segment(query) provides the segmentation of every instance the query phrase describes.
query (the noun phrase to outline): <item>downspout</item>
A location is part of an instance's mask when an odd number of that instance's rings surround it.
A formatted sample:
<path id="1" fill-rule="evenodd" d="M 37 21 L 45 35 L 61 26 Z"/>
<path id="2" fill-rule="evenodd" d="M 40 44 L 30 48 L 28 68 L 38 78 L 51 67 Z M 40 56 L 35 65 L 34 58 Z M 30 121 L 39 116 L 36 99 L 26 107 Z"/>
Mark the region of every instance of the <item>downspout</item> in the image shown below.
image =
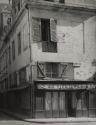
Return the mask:
<path id="1" fill-rule="evenodd" d="M 28 32 L 29 36 L 29 49 L 30 53 L 29 51 L 30 57 L 30 65 L 29 63 L 30 69 L 30 80 L 29 78 L 30 82 L 30 114 L 33 119 L 34 116 L 34 112 L 33 114 L 34 110 L 33 112 L 34 108 L 33 110 L 34 101 L 33 103 L 34 97 L 34 84 L 33 86 L 34 82 L 33 84 L 32 73 L 32 54 L 31 41 L 31 36 L 30 31 L 31 33 L 30 29 L 31 25 L 30 24 L 30 8 L 28 4 L 27 3 L 26 7 L 28 11 L 28 22 L 29 32 L 28 30 L 29 34 Z"/>
<path id="2" fill-rule="evenodd" d="M 83 54 L 85 54 L 85 24 L 83 19 Z"/>

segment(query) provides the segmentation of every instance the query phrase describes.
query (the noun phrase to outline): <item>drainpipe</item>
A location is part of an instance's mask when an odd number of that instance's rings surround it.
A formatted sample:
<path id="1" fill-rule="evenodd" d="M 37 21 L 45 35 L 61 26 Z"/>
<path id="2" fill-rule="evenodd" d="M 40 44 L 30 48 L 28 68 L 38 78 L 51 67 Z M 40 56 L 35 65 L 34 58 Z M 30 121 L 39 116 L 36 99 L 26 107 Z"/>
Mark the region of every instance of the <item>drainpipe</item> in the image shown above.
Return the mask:
<path id="1" fill-rule="evenodd" d="M 28 35 L 29 33 L 29 43 L 30 57 L 30 65 L 29 63 L 30 67 L 30 111 L 31 109 L 30 114 L 33 119 L 34 115 L 34 108 L 33 110 L 34 104 L 34 85 L 32 77 L 32 51 L 31 44 L 31 40 L 30 27 L 31 27 L 30 22 L 30 8 L 28 4 L 27 3 L 26 7 L 28 11 L 28 21 L 29 31 Z"/>
<path id="2" fill-rule="evenodd" d="M 85 24 L 83 19 L 83 54 L 85 54 Z"/>

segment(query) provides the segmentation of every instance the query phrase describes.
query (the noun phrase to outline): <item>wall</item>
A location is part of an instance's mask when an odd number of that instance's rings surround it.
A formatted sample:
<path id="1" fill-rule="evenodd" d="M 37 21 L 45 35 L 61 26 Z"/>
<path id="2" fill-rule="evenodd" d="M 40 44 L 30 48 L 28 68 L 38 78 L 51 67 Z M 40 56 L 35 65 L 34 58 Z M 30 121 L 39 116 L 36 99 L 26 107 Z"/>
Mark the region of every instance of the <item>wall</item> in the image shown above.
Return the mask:
<path id="1" fill-rule="evenodd" d="M 20 20 L 18 21 L 20 21 L 16 26 L 13 33 L 11 34 L 10 39 L 10 43 L 9 43 L 11 47 L 12 50 L 12 42 L 14 39 L 15 43 L 15 60 L 12 59 L 12 51 L 11 54 L 11 62 L 12 62 L 10 66 L 9 64 L 8 70 L 9 68 L 9 73 L 16 71 L 29 64 L 30 58 L 29 50 L 28 47 L 25 51 L 24 48 L 24 36 L 25 34 L 26 35 L 26 39 L 29 40 L 28 29 L 27 32 L 24 34 L 23 33 L 23 29 L 24 25 L 27 25 L 27 29 L 28 27 L 28 16 L 27 9 L 23 16 L 25 17 L 20 17 Z M 17 35 L 20 31 L 21 33 L 21 53 L 22 54 L 18 55 L 18 42 Z M 29 46 L 29 41 L 26 41 L 28 44 Z"/>
<path id="2" fill-rule="evenodd" d="M 57 41 L 58 48 L 58 52 L 56 53 L 48 53 L 42 52 L 42 41 L 38 43 L 37 43 L 33 41 L 32 48 L 32 57 L 35 62 L 39 61 L 44 62 L 70 62 L 79 65 L 79 67 L 76 66 L 75 71 L 75 79 L 78 79 L 83 80 L 87 79 L 93 75 L 95 71 L 95 67 L 94 67 L 91 65 L 93 60 L 96 59 L 96 35 L 95 37 L 96 31 L 96 17 L 94 14 L 86 12 L 82 12 L 76 11 L 77 12 L 68 11 L 70 12 L 60 11 L 62 12 L 51 11 L 51 9 L 47 11 L 47 9 L 45 10 L 32 9 L 31 11 L 31 15 L 32 17 L 43 18 L 49 18 L 47 19 L 53 18 L 57 20 L 57 33 L 58 43 Z"/>

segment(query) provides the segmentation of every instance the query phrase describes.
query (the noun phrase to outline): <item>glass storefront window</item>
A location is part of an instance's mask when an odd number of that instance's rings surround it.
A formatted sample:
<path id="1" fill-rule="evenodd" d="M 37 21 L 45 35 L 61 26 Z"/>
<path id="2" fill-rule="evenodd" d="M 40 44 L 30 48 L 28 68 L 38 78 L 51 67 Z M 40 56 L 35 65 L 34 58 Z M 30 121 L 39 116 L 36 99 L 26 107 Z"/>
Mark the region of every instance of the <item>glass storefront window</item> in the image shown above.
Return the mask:
<path id="1" fill-rule="evenodd" d="M 50 111 L 52 109 L 51 104 L 52 104 L 51 101 L 51 92 L 46 92 L 45 97 L 45 110 L 49 110 Z"/>
<path id="2" fill-rule="evenodd" d="M 44 92 L 40 91 L 36 94 L 36 113 L 40 114 L 38 116 L 44 118 L 42 117 L 51 118 L 55 118 L 59 117 L 57 118 L 74 117 L 96 117 L 96 94 L 93 93 L 85 90 L 86 91 L 64 91 L 66 92 L 60 91 L 48 91 Z"/>
<path id="3" fill-rule="evenodd" d="M 96 94 L 95 94 L 91 92 L 89 94 L 89 117 L 96 117 Z"/>
<path id="4" fill-rule="evenodd" d="M 58 105 L 59 101 L 58 103 L 58 92 L 53 92 L 52 101 L 52 110 L 58 110 L 59 106 Z"/>

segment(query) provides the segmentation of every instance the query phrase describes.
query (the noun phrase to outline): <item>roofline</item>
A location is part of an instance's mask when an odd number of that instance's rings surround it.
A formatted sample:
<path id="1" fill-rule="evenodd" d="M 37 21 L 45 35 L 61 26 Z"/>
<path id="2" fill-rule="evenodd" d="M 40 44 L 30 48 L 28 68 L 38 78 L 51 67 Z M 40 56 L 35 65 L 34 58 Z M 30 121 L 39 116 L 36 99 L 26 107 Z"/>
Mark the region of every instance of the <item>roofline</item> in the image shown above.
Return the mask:
<path id="1" fill-rule="evenodd" d="M 68 11 L 68 9 L 71 13 L 72 10 L 75 11 L 77 10 L 82 12 L 86 11 L 84 12 L 90 12 L 96 14 L 96 9 L 81 7 L 71 6 L 63 4 L 54 3 L 54 2 L 50 4 L 50 2 L 47 2 L 47 5 L 46 2 L 39 2 L 31 1 L 33 2 L 27 1 L 25 2 L 24 2 L 23 6 L 17 16 L 15 20 L 10 29 L 6 35 L 4 39 L 5 42 L 6 40 L 7 39 L 9 35 L 12 31 L 13 30 L 15 25 L 17 22 L 19 17 L 20 17 L 24 10 L 26 7 L 26 9 L 31 8 L 36 8 L 40 9 L 38 8 L 47 9 L 51 9 L 51 7 L 53 11 L 54 10 L 57 11 L 55 10 L 59 11 L 57 10 L 65 11 L 63 10 Z M 54 9 L 53 8 L 54 7 Z"/>

